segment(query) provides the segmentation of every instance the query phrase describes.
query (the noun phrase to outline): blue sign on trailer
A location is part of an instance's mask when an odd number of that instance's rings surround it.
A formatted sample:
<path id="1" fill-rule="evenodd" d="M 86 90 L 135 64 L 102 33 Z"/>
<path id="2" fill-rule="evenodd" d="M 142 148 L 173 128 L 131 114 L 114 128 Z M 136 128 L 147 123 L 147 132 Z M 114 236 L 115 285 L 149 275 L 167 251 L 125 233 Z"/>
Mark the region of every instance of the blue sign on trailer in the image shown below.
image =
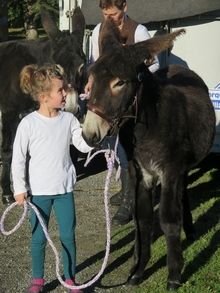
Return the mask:
<path id="1" fill-rule="evenodd" d="M 220 110 L 220 83 L 213 89 L 209 89 L 210 98 L 211 98 L 213 105 L 215 109 L 216 110 Z"/>
<path id="2" fill-rule="evenodd" d="M 216 87 L 213 89 L 209 89 L 210 98 L 211 98 L 213 105 L 215 109 L 216 119 L 216 133 L 215 138 L 211 152 L 216 153 L 220 153 L 220 83 L 218 83 Z"/>

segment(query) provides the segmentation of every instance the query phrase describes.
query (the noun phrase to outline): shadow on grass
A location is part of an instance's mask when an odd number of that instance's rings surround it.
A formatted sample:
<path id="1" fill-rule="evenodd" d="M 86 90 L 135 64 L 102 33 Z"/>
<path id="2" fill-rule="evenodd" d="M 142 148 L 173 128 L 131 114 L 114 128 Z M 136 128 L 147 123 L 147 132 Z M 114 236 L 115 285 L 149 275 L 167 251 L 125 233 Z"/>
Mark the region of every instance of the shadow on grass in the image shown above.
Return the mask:
<path id="1" fill-rule="evenodd" d="M 199 252 L 197 256 L 193 259 L 193 261 L 186 266 L 183 275 L 183 282 L 184 282 L 194 274 L 202 267 L 207 263 L 208 263 L 213 254 L 216 252 L 219 247 L 220 239 L 220 231 L 216 231 L 212 237 L 212 238 L 208 246 Z M 197 234 L 197 240 L 195 241 L 199 241 L 202 237 L 204 235 L 215 226 L 219 223 L 220 200 L 218 200 L 206 213 L 199 217 L 196 223 L 195 223 Z M 185 250 L 187 247 L 186 243 L 184 241 L 183 246 Z"/>
<path id="2" fill-rule="evenodd" d="M 201 177 L 208 171 L 214 168 L 218 168 L 218 164 L 220 163 L 218 159 L 216 161 L 216 157 L 212 156 L 214 155 L 210 155 L 208 156 L 194 168 L 196 171 L 192 173 L 192 174 L 188 176 L 188 183 L 190 184 L 197 180 Z"/>
<path id="3" fill-rule="evenodd" d="M 198 185 L 194 187 L 188 189 L 189 198 L 191 203 L 191 209 L 195 209 L 198 205 L 208 200 L 212 197 L 219 197 L 220 191 L 220 170 L 216 169 L 214 169 L 210 171 L 211 180 L 207 182 L 201 183 Z"/>
<path id="4" fill-rule="evenodd" d="M 56 279 L 52 281 L 51 282 L 46 284 L 44 287 L 43 293 L 50 292 L 54 290 L 59 286 L 60 286 L 60 281 L 59 283 L 58 279 Z"/>

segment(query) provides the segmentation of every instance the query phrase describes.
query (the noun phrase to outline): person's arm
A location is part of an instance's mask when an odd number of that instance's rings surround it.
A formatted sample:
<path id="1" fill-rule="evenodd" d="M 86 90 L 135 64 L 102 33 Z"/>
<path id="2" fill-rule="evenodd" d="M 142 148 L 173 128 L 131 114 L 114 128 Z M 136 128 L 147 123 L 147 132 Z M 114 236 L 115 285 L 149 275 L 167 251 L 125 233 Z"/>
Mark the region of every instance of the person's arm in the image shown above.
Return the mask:
<path id="1" fill-rule="evenodd" d="M 93 30 L 91 38 L 91 47 L 89 59 L 89 64 L 92 64 L 98 59 L 99 55 L 99 33 L 101 25 L 101 23 L 97 24 L 95 28 Z"/>
<path id="2" fill-rule="evenodd" d="M 139 24 L 136 29 L 135 34 L 135 38 L 134 36 L 135 43 L 147 40 L 147 39 L 151 38 L 151 36 L 147 29 L 144 25 Z M 157 57 L 157 55 L 154 60 L 154 62 L 150 67 L 149 65 L 149 69 L 152 73 L 159 69 L 159 61 Z"/>
<path id="3" fill-rule="evenodd" d="M 88 99 L 90 98 L 90 94 L 93 82 L 93 78 L 92 75 L 90 75 L 84 89 L 84 94 L 82 94 L 81 93 L 80 98 Z"/>
<path id="4" fill-rule="evenodd" d="M 87 153 L 93 149 L 93 148 L 88 145 L 85 141 L 82 136 L 82 129 L 78 120 L 74 115 L 71 122 L 71 129 L 72 139 L 72 143 L 79 151 L 83 153 Z"/>
<path id="5" fill-rule="evenodd" d="M 99 34 L 101 23 L 99 23 L 93 30 L 91 38 L 91 46 L 89 58 L 89 65 L 93 64 L 98 58 L 99 56 Z M 89 77 L 88 81 L 84 88 L 84 94 L 81 95 L 81 98 L 85 99 L 89 99 L 89 95 L 91 91 L 92 83 L 93 82 L 92 77 Z"/>
<path id="6" fill-rule="evenodd" d="M 29 131 L 28 130 L 27 122 L 23 119 L 20 123 L 17 129 L 15 138 L 13 146 L 12 161 L 11 168 L 13 187 L 15 200 L 19 203 L 17 204 L 23 204 L 27 196 L 27 192 L 28 188 L 27 189 L 26 173 L 27 153 L 29 140 L 28 135 Z"/>

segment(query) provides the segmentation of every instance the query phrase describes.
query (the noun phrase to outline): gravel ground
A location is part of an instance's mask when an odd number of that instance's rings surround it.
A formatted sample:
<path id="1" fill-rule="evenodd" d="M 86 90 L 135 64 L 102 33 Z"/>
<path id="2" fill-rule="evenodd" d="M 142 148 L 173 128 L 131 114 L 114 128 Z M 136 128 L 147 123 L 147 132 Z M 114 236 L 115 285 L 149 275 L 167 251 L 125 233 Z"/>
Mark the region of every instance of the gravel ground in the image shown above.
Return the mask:
<path id="1" fill-rule="evenodd" d="M 77 229 L 76 233 L 77 249 L 77 271 L 78 269 L 77 280 L 80 284 L 87 282 L 99 272 L 102 264 L 105 252 L 106 234 L 104 204 L 103 200 L 105 180 L 107 174 L 104 156 L 100 155 L 92 161 L 86 169 L 83 166 L 84 161 L 82 157 L 77 163 L 78 175 L 78 181 L 75 188 L 75 196 L 77 219 Z M 0 235 L 0 293 L 19 293 L 24 292 L 30 281 L 31 276 L 29 247 L 30 237 L 30 230 L 29 223 L 26 219 L 22 226 L 10 236 L 6 236 Z M 130 266 L 130 257 L 125 258 L 129 265 L 123 265 L 125 272 L 121 275 L 121 269 L 117 262 L 117 258 L 114 252 L 117 250 L 113 242 L 113 251 L 110 255 L 107 269 L 104 276 L 94 286 L 84 290 L 84 292 L 129 292 L 123 284 L 125 284 Z M 46 292 L 53 292 L 57 293 L 68 292 L 57 282 L 55 271 L 55 256 L 49 246 L 46 253 L 45 278 L 47 282 Z M 22 212 L 21 208 L 17 207 L 8 214 L 5 223 L 7 230 L 12 228 L 20 218 Z M 58 250 L 60 245 L 56 223 L 52 214 L 49 230 L 49 234 Z M 114 170 L 109 189 L 109 195 L 113 194 L 118 191 L 120 187 L 119 182 L 115 182 L 115 172 Z M 112 228 L 112 235 L 117 238 L 118 228 Z M 110 207 L 110 211 L 111 217 L 115 212 L 117 207 Z M 0 216 L 5 208 L 0 201 Z M 126 229 L 131 229 L 131 225 L 127 225 Z M 126 239 L 128 243 L 132 239 Z M 114 284 L 118 284 L 116 288 L 114 288 Z M 121 260 L 121 263 L 126 262 Z"/>

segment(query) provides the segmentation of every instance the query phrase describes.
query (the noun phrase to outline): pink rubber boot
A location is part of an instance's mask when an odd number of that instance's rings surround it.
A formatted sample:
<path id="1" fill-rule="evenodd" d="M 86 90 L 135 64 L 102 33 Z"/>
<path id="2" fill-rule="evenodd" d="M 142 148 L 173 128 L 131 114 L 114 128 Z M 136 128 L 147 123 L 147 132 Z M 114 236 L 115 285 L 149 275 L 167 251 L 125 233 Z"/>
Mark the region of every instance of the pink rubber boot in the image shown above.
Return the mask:
<path id="1" fill-rule="evenodd" d="M 43 292 L 44 284 L 44 279 L 38 278 L 33 278 L 30 285 L 29 286 L 27 290 L 27 293 L 39 293 Z"/>
<path id="2" fill-rule="evenodd" d="M 75 280 L 73 279 L 74 280 L 70 279 L 66 279 L 65 281 L 68 285 L 77 286 L 75 283 Z M 69 289 L 69 293 L 82 293 L 83 291 L 79 289 Z"/>

